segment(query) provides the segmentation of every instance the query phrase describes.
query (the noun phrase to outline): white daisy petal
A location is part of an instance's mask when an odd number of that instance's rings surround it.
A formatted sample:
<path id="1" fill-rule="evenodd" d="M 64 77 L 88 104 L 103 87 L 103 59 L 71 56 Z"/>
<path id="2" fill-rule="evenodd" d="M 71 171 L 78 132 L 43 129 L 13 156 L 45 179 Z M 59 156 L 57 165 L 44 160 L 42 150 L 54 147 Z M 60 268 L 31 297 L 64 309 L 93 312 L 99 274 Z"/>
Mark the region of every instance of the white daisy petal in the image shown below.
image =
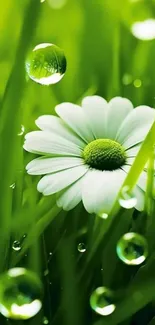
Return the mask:
<path id="1" fill-rule="evenodd" d="M 139 211 L 143 211 L 144 209 L 145 197 L 145 193 L 140 187 L 136 185 L 133 191 L 133 193 L 137 199 L 136 209 Z"/>
<path id="2" fill-rule="evenodd" d="M 86 174 L 77 181 L 64 190 L 62 192 L 57 200 L 57 205 L 67 211 L 71 210 L 72 209 L 81 201 L 82 197 L 82 186 L 84 178 Z"/>
<path id="3" fill-rule="evenodd" d="M 102 138 L 106 137 L 105 129 L 106 123 L 106 114 L 108 106 L 106 100 L 99 96 L 87 96 L 89 97 L 85 97 L 82 102 L 82 107 L 84 108 L 84 112 L 86 116 L 89 120 L 89 122 L 91 126 L 91 128 L 96 139 L 98 138 Z"/>
<path id="4" fill-rule="evenodd" d="M 96 213 L 100 214 L 101 212 L 105 213 L 109 213 L 112 207 L 123 182 L 126 176 L 125 172 L 124 171 L 120 169 L 113 171 L 101 171 L 93 169 L 88 172 L 86 176 L 83 184 L 82 193 L 82 197 L 83 203 L 86 209 L 89 213 Z"/>
<path id="5" fill-rule="evenodd" d="M 33 175 L 41 175 L 46 174 L 53 173 L 66 169 L 78 166 L 85 164 L 84 163 L 83 159 L 74 157 L 54 157 L 50 158 L 45 156 L 32 160 L 26 167 L 27 173 Z"/>
<path id="6" fill-rule="evenodd" d="M 57 105 L 55 109 L 57 114 L 61 117 L 70 128 L 75 132 L 87 143 L 95 139 L 94 138 L 94 137 L 91 129 L 89 125 L 88 120 L 85 115 L 82 108 L 80 106 L 69 103 L 63 103 L 59 105 Z"/>
<path id="7" fill-rule="evenodd" d="M 136 108 L 126 117 L 126 118 L 118 131 L 116 138 L 117 141 L 123 145 L 126 149 L 131 147 L 143 141 L 150 129 L 155 119 L 155 110 L 147 106 L 140 106 Z"/>
<path id="8" fill-rule="evenodd" d="M 85 142 L 75 134 L 73 132 L 59 117 L 51 115 L 42 115 L 44 116 L 40 116 L 35 122 L 38 127 L 42 130 L 51 132 L 56 135 L 61 136 L 70 141 L 76 144 L 82 148 L 85 146 Z"/>
<path id="9" fill-rule="evenodd" d="M 25 136 L 25 138 L 24 149 L 30 152 L 40 154 L 48 154 L 74 156 L 81 156 L 82 152 L 82 150 L 75 144 L 65 139 L 64 138 L 51 133 L 52 132 L 38 131 L 34 131 L 29 133 Z"/>
<path id="10" fill-rule="evenodd" d="M 80 166 L 64 170 L 57 173 L 52 174 L 44 176 L 39 182 L 37 187 L 38 191 L 44 194 L 44 195 L 48 195 L 56 193 L 61 190 L 70 185 L 80 178 L 87 172 L 88 168 L 85 164 L 84 166 Z"/>
<path id="11" fill-rule="evenodd" d="M 108 105 L 107 122 L 107 127 L 106 134 L 107 138 L 114 139 L 116 138 L 116 133 L 117 135 L 118 130 L 122 123 L 125 117 L 132 111 L 133 107 L 132 103 L 127 99 L 125 98 L 119 97 L 115 97 L 110 101 Z"/>

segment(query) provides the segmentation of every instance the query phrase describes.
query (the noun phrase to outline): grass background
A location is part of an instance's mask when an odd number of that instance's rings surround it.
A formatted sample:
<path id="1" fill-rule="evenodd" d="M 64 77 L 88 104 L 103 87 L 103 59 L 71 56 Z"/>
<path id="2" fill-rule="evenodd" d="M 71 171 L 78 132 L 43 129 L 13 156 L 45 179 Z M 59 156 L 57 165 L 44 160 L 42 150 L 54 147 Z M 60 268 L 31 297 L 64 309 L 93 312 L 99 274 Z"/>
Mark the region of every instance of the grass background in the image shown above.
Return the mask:
<path id="1" fill-rule="evenodd" d="M 104 325 L 155 324 L 155 320 L 150 321 L 155 316 L 154 303 L 148 304 L 155 299 L 155 288 L 154 273 L 155 269 L 154 254 L 154 230 L 155 222 L 152 217 L 154 213 L 153 206 L 149 227 L 146 232 L 145 215 L 138 215 L 130 211 L 121 210 L 111 225 L 86 213 L 81 205 L 69 213 L 60 212 L 54 220 L 54 216 L 58 211 L 54 204 L 55 196 L 44 198 L 35 190 L 39 178 L 26 175 L 25 168 L 26 163 L 31 160 L 33 156 L 24 152 L 22 148 L 24 135 L 17 136 L 23 124 L 26 132 L 36 129 L 34 122 L 37 117 L 44 114 L 54 114 L 54 108 L 56 104 L 67 101 L 78 103 L 86 95 L 98 94 L 109 100 L 116 95 L 127 97 L 133 102 L 134 106 L 144 104 L 155 107 L 155 67 L 154 63 L 155 47 L 155 40 L 146 42 L 140 41 L 134 38 L 130 31 L 131 24 L 138 20 L 155 17 L 155 0 L 124 1 L 106 0 L 66 0 L 63 6 L 59 9 L 54 9 L 48 0 L 41 4 L 38 0 L 5 0 L 0 3 L 0 73 L 0 182 L 1 186 L 0 205 L 0 272 L 16 265 L 28 267 L 38 273 L 44 284 L 44 295 L 43 310 L 35 317 L 29 321 L 13 321 L 0 318 L 1 324 L 43 324 L 44 316 L 48 317 L 49 325 L 79 325 L 85 324 Z M 65 50 L 67 61 L 67 70 L 65 76 L 58 84 L 50 86 L 42 86 L 28 79 L 24 67 L 27 53 L 37 45 L 46 42 L 53 43 Z M 116 257 L 115 246 L 120 236 L 130 229 L 140 231 L 146 235 L 150 246 L 150 256 L 146 265 L 142 268 L 124 266 Z M 89 298 L 93 289 L 101 285 L 105 285 L 117 291 L 118 309 L 112 316 L 100 318 L 89 309 Z M 21 240 L 24 233 L 29 234 L 28 239 L 23 241 L 21 251 L 17 253 L 12 248 L 13 240 Z M 86 252 L 82 254 L 76 248 L 81 241 L 86 247 Z M 15 182 L 15 188 L 9 188 Z M 135 313 L 144 307 L 139 314 Z M 138 292 L 139 296 L 134 294 Z"/>

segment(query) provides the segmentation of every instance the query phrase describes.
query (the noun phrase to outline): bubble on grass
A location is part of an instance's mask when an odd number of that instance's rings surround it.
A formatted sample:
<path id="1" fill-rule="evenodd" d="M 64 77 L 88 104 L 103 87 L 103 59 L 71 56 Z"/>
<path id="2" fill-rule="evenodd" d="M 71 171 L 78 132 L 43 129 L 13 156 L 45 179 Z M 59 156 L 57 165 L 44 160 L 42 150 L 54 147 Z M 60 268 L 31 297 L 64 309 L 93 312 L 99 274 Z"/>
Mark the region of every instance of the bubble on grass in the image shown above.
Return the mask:
<path id="1" fill-rule="evenodd" d="M 49 321 L 46 316 L 45 318 L 44 316 L 43 320 L 43 324 L 45 325 L 49 324 Z"/>
<path id="2" fill-rule="evenodd" d="M 50 8 L 56 9 L 60 9 L 64 7 L 66 5 L 67 1 L 68 0 L 48 0 L 48 4 L 52 7 Z"/>
<path id="3" fill-rule="evenodd" d="M 14 183 L 13 182 L 10 186 L 11 189 L 15 189 L 16 184 Z"/>
<path id="4" fill-rule="evenodd" d="M 142 81 L 139 79 L 135 79 L 133 83 L 134 87 L 136 88 L 140 88 L 142 85 Z"/>
<path id="5" fill-rule="evenodd" d="M 23 268 L 13 268 L 1 275 L 0 280 L 0 311 L 2 315 L 8 318 L 19 320 L 25 320 L 30 318 L 36 315 L 40 310 L 42 306 L 41 297 L 42 299 L 42 285 L 39 279 L 36 274 Z"/>
<path id="6" fill-rule="evenodd" d="M 148 255 L 148 245 L 146 240 L 142 235 L 132 232 L 131 233 L 127 233 L 122 236 L 118 242 L 117 245 L 116 249 L 118 257 L 126 264 L 131 265 L 139 265 L 144 262 Z"/>
<path id="7" fill-rule="evenodd" d="M 25 131 L 25 127 L 22 125 L 21 124 L 21 129 L 19 133 L 16 135 L 21 136 L 23 135 Z"/>
<path id="8" fill-rule="evenodd" d="M 78 246 L 78 250 L 81 254 L 82 253 L 86 252 L 86 248 L 84 243 L 79 243 Z"/>
<path id="9" fill-rule="evenodd" d="M 124 186 L 122 189 L 119 199 L 119 203 L 122 207 L 126 209 L 130 209 L 135 207 L 137 203 L 137 199 L 134 195 L 130 193 L 129 188 L 128 186 Z"/>
<path id="10" fill-rule="evenodd" d="M 20 241 L 16 241 L 18 240 L 14 241 L 12 245 L 12 249 L 15 251 L 20 251 L 21 249 L 21 245 Z"/>
<path id="11" fill-rule="evenodd" d="M 60 81 L 63 77 L 66 71 L 66 65 L 67 65 L 65 56 L 63 50 L 61 49 L 57 46 L 53 44 L 49 43 L 44 43 L 36 46 L 32 51 L 27 58 L 26 63 L 26 70 L 30 78 L 34 81 L 42 85 L 49 85 L 54 84 Z"/>
<path id="12" fill-rule="evenodd" d="M 133 79 L 131 75 L 126 73 L 127 74 L 124 74 L 122 79 L 122 83 L 126 86 L 130 85 L 132 83 Z"/>
<path id="13" fill-rule="evenodd" d="M 147 19 L 143 21 L 138 21 L 134 23 L 133 24 L 131 27 L 131 31 L 134 36 L 139 39 L 145 41 L 147 41 L 155 39 L 155 19 Z"/>
<path id="14" fill-rule="evenodd" d="M 116 307 L 114 303 L 114 296 L 113 292 L 109 289 L 105 287 L 98 287 L 92 294 L 90 298 L 90 305 L 93 310 L 97 313 L 103 316 L 105 316 L 109 315 L 113 313 Z"/>

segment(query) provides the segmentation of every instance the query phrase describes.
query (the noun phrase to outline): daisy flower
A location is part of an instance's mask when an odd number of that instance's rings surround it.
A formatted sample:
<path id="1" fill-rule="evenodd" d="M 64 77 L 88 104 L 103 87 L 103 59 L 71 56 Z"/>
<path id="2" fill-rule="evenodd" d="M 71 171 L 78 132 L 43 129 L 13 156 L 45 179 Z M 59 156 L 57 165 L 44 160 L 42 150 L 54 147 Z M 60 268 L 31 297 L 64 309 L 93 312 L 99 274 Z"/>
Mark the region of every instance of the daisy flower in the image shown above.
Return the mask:
<path id="1" fill-rule="evenodd" d="M 32 153 L 40 155 L 37 159 L 32 160 L 26 167 L 28 174 L 33 175 L 44 175 L 39 182 L 37 188 L 44 195 L 49 195 L 57 193 L 57 205 L 65 210 L 69 210 L 73 208 L 82 200 L 85 208 L 89 213 L 109 213 L 121 187 L 139 150 L 141 145 L 153 123 L 155 118 L 155 110 L 147 106 L 141 106 L 134 108 L 132 104 L 128 99 L 120 97 L 113 98 L 109 103 L 104 99 L 98 96 L 90 96 L 83 99 L 81 106 L 70 103 L 64 103 L 57 105 L 55 109 L 58 116 L 48 115 L 40 116 L 35 123 L 41 129 L 28 133 L 25 138 L 24 149 Z M 144 207 L 144 200 L 147 176 L 146 171 L 143 171 L 133 192 L 137 200 L 136 208 L 141 211 Z"/>

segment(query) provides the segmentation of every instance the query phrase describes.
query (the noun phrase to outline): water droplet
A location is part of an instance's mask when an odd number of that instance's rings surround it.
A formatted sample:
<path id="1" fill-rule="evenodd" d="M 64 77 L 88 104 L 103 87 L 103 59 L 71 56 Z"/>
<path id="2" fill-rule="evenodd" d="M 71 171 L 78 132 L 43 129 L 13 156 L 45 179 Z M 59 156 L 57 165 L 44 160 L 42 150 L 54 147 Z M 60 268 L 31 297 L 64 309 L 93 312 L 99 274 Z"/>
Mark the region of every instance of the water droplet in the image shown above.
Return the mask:
<path id="1" fill-rule="evenodd" d="M 40 4 L 41 3 L 45 2 L 45 0 L 40 0 Z"/>
<path id="2" fill-rule="evenodd" d="M 93 292 L 90 298 L 90 305 L 93 310 L 97 313 L 103 316 L 105 316 L 109 315 L 114 312 L 114 311 L 116 307 L 114 303 L 114 295 L 112 291 L 105 287 L 99 287 Z"/>
<path id="3" fill-rule="evenodd" d="M 49 270 L 47 268 L 44 272 L 44 276 L 47 276 L 49 274 Z"/>
<path id="4" fill-rule="evenodd" d="M 19 320 L 24 320 L 28 319 L 32 317 L 38 313 L 42 306 L 41 297 L 42 299 L 42 285 L 39 279 L 36 274 L 23 268 L 13 268 L 1 275 L 0 280 L 1 293 L 0 294 L 0 311 L 2 315 L 8 318 Z"/>
<path id="5" fill-rule="evenodd" d="M 53 253 L 51 252 L 49 254 L 51 257 Z"/>
<path id="6" fill-rule="evenodd" d="M 130 209 L 135 207 L 137 203 L 137 199 L 134 195 L 130 193 L 129 188 L 128 186 L 124 186 L 122 189 L 119 199 L 119 203 L 122 207 L 126 209 Z"/>
<path id="7" fill-rule="evenodd" d="M 126 84 L 126 86 L 131 84 L 133 79 L 131 75 L 126 73 L 126 74 L 123 75 L 122 82 L 125 86 Z"/>
<path id="8" fill-rule="evenodd" d="M 48 43 L 44 43 L 36 46 L 33 50 L 29 55 L 26 61 L 26 70 L 30 78 L 36 82 L 41 84 L 43 85 L 47 85 L 54 84 L 60 81 L 64 75 L 66 70 L 66 59 L 63 51 L 57 46 L 53 44 Z"/>
<path id="9" fill-rule="evenodd" d="M 85 252 L 86 250 L 85 244 L 83 243 L 79 243 L 78 246 L 78 251 L 81 253 Z"/>
<path id="10" fill-rule="evenodd" d="M 135 79 L 133 83 L 134 87 L 136 88 L 140 88 L 142 85 L 142 81 L 139 79 Z"/>
<path id="11" fill-rule="evenodd" d="M 43 320 L 43 324 L 45 325 L 49 324 L 49 322 L 47 318 L 48 317 L 44 317 Z"/>
<path id="12" fill-rule="evenodd" d="M 98 216 L 103 219 L 107 219 L 108 218 L 108 214 L 103 212 L 104 213 L 99 213 Z"/>
<path id="13" fill-rule="evenodd" d="M 18 132 L 18 136 L 22 136 L 23 135 L 25 131 L 25 127 L 22 125 L 21 124 L 21 129 L 19 133 Z"/>
<path id="14" fill-rule="evenodd" d="M 21 245 L 20 241 L 14 241 L 12 245 L 13 250 L 16 251 L 20 251 L 21 249 Z"/>
<path id="15" fill-rule="evenodd" d="M 60 9 L 66 4 L 67 0 L 48 0 L 49 5 L 54 9 Z"/>
<path id="16" fill-rule="evenodd" d="M 118 242 L 116 249 L 118 257 L 126 264 L 131 265 L 138 265 L 144 262 L 148 255 L 148 247 L 146 239 L 141 235 L 136 233 L 134 233 L 130 232 L 132 233 L 127 233 L 121 237 L 119 241 Z"/>
<path id="17" fill-rule="evenodd" d="M 155 39 L 155 19 L 147 19 L 143 21 L 136 21 L 131 27 L 131 31 L 134 36 L 139 39 L 145 41 L 151 40 Z"/>
<path id="18" fill-rule="evenodd" d="M 11 189 L 15 189 L 15 183 L 12 183 L 10 186 Z"/>

